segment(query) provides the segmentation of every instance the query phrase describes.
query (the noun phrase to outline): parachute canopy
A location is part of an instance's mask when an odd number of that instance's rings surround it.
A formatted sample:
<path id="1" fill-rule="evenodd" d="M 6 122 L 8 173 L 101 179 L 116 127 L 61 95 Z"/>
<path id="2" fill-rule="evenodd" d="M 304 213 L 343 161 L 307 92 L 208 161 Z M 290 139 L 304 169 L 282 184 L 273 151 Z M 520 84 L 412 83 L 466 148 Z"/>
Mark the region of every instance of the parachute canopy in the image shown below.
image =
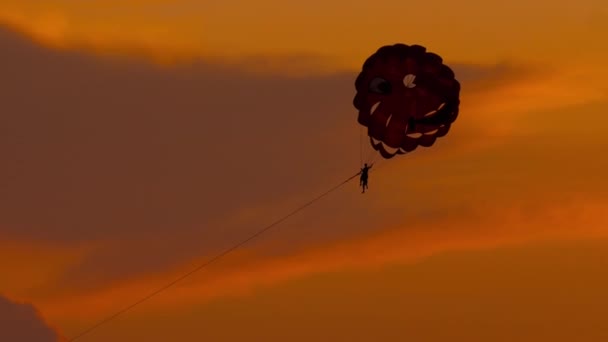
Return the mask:
<path id="1" fill-rule="evenodd" d="M 426 51 L 426 47 L 415 45 L 396 44 L 384 46 L 366 60 L 355 82 L 356 94 L 352 103 L 359 110 L 358 122 L 367 128 L 372 146 L 386 159 L 412 151 L 419 146 L 429 147 L 433 145 L 438 137 L 445 136 L 458 116 L 460 85 L 450 67 L 446 66 L 439 55 Z"/>

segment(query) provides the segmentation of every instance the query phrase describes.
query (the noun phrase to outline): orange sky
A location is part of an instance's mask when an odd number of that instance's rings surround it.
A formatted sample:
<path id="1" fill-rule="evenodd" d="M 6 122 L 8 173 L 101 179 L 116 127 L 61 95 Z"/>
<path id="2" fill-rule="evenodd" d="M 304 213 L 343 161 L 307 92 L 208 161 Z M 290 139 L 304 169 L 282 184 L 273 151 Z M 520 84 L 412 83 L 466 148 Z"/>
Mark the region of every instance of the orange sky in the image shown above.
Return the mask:
<path id="1" fill-rule="evenodd" d="M 608 193 L 605 127 L 608 123 L 607 48 L 601 43 L 608 34 L 608 6 L 600 0 L 490 3 L 437 1 L 432 3 L 314 1 L 299 5 L 271 0 L 203 3 L 190 0 L 67 1 L 0 0 L 0 104 L 0 298 L 0 317 L 16 317 L 12 312 L 26 312 L 22 321 L 35 321 L 40 330 L 27 331 L 15 323 L 0 323 L 0 340 L 12 338 L 53 341 L 49 328 L 68 338 L 185 272 L 358 170 L 360 131 L 352 105 L 353 81 L 364 59 L 383 43 L 419 43 L 442 55 L 462 84 L 461 114 L 449 134 L 432 147 L 379 164 L 370 177 L 371 192 L 360 197 L 354 182 L 225 259 L 87 336 L 82 341 L 165 341 L 169 340 L 256 341 L 368 341 L 373 340 L 462 341 L 606 341 L 608 330 L 602 322 L 607 305 L 605 268 L 608 261 Z"/>

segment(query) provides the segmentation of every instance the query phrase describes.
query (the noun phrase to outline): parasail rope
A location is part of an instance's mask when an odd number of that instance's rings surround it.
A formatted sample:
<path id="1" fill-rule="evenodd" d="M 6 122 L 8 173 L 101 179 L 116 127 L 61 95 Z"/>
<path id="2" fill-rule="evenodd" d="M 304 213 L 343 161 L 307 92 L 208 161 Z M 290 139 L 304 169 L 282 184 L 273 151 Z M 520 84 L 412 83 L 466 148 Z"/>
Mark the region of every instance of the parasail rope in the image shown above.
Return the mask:
<path id="1" fill-rule="evenodd" d="M 350 177 L 297 208 L 284 216 L 265 227 L 259 230 L 247 238 L 227 249 L 190 271 L 184 274 L 167 284 L 128 306 L 98 322 L 67 341 L 74 341 L 87 334 L 88 334 L 100 326 L 111 321 L 154 296 L 168 289 L 174 285 L 202 269 L 213 263 L 266 232 L 275 226 L 326 196 L 338 189 L 359 175 L 360 171 L 358 173 Z"/>
<path id="2" fill-rule="evenodd" d="M 363 128 L 364 127 L 360 126 L 359 133 L 359 146 L 360 158 L 360 162 L 359 166 L 362 166 L 363 162 Z"/>

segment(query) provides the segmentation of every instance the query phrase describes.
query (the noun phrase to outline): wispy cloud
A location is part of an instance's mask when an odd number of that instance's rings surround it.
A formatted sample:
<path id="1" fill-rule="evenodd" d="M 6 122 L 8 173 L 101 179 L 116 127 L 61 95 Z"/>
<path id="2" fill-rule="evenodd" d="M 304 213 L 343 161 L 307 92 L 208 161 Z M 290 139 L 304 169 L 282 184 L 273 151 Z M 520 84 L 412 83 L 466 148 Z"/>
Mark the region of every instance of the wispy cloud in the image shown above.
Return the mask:
<path id="1" fill-rule="evenodd" d="M 605 199 L 591 200 L 584 197 L 564 203 L 555 202 L 532 207 L 528 204 L 503 207 L 480 205 L 463 212 L 450 214 L 443 218 L 430 218 L 411 222 L 406 226 L 399 226 L 339 242 L 319 245 L 298 252 L 272 257 L 263 257 L 258 248 L 239 251 L 225 259 L 222 263 L 213 266 L 145 304 L 148 309 L 162 310 L 197 305 L 215 297 L 241 295 L 293 279 L 321 273 L 383 268 L 389 265 L 415 262 L 429 256 L 453 251 L 489 249 L 549 240 L 581 240 L 608 237 L 608 221 L 602 213 L 608 208 L 608 203 Z M 127 281 L 101 290 L 41 302 L 47 312 L 58 317 L 70 317 L 77 313 L 84 319 L 93 319 L 118 309 L 117 303 L 132 302 L 193 268 L 200 260 L 185 264 L 173 270 Z"/>

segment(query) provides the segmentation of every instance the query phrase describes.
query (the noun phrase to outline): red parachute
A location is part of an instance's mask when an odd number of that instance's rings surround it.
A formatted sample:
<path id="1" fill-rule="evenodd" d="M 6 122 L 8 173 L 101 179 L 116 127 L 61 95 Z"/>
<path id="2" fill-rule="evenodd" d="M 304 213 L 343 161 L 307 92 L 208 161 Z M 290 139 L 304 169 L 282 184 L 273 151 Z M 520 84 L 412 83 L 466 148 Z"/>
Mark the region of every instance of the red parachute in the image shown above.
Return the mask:
<path id="1" fill-rule="evenodd" d="M 450 67 L 444 65 L 441 56 L 427 51 L 424 46 L 397 44 L 384 46 L 366 60 L 355 82 L 356 94 L 352 103 L 359 110 L 358 122 L 367 128 L 372 146 L 386 159 L 391 158 L 397 154 L 404 154 L 412 151 L 419 146 L 431 147 L 437 139 L 447 134 L 451 125 L 458 117 L 460 85 Z"/>

